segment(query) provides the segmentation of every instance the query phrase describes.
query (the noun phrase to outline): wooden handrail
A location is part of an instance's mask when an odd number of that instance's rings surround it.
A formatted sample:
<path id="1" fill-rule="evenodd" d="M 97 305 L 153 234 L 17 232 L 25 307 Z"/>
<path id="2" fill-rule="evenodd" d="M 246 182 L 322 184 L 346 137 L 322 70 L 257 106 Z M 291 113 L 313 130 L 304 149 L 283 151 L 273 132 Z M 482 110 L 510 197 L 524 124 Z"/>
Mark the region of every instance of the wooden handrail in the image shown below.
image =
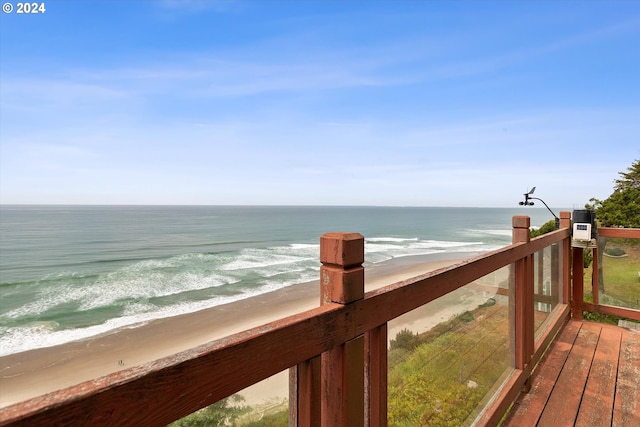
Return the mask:
<path id="1" fill-rule="evenodd" d="M 367 377 L 364 381 L 368 389 L 365 404 L 367 425 L 384 425 L 381 419 L 386 413 L 386 395 L 379 387 L 386 387 L 386 379 L 377 374 L 386 370 L 386 357 L 380 357 L 380 351 L 386 352 L 386 322 L 455 290 L 501 268 L 527 258 L 546 247 L 570 239 L 570 229 L 564 228 L 526 242 L 516 243 L 445 268 L 395 283 L 367 293 L 362 297 L 325 300 L 322 306 L 226 337 L 184 352 L 3 408 L 0 412 L 0 425 L 129 425 L 162 426 L 202 408 L 286 369 L 296 366 L 308 366 L 308 372 L 317 372 L 317 357 L 337 349 L 356 338 L 364 336 Z M 296 418 L 293 423 L 306 419 L 311 426 L 317 414 L 312 407 L 306 407 L 306 415 Z M 530 363 L 517 373 L 524 378 L 531 369 Z M 354 267 L 349 264 L 341 266 L 338 270 Z M 335 366 L 342 355 L 329 364 Z"/>
<path id="2" fill-rule="evenodd" d="M 598 236 L 603 237 L 615 238 L 619 238 L 640 239 L 640 228 L 625 228 L 603 227 L 599 227 L 598 230 Z"/>

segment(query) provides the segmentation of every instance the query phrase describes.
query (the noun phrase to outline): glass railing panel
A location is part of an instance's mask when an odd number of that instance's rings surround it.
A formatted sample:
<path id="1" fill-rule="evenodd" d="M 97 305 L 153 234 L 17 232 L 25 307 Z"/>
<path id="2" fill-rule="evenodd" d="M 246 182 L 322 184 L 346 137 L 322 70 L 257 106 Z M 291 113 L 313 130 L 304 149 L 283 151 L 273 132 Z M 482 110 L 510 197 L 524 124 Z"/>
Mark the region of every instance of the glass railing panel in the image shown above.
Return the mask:
<path id="1" fill-rule="evenodd" d="M 389 345 L 388 410 L 389 426 L 426 425 L 434 426 L 445 425 L 471 425 L 476 416 L 512 371 L 509 325 L 509 268 L 504 269 L 480 279 L 394 320 L 389 323 Z"/>
<path id="2" fill-rule="evenodd" d="M 533 259 L 534 281 L 534 312 L 535 330 L 537 335 L 544 331 L 546 327 L 545 322 L 553 310 L 561 302 L 562 288 L 561 284 L 562 278 L 562 251 L 560 245 L 556 243 L 541 250 L 535 253 Z"/>
<path id="3" fill-rule="evenodd" d="M 597 275 L 597 284 L 600 304 L 636 309 L 640 309 L 640 239 L 606 238 L 599 237 L 598 242 L 598 249 L 600 256 L 600 262 L 596 271 L 592 271 L 592 275 Z M 591 279 L 588 284 L 591 286 Z"/>

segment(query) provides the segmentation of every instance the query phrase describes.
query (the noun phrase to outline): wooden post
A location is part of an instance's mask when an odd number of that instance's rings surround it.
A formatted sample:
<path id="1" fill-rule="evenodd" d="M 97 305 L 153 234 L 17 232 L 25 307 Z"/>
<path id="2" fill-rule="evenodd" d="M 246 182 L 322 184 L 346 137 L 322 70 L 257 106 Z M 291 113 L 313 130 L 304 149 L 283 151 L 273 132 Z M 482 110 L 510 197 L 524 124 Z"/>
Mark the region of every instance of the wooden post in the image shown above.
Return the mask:
<path id="1" fill-rule="evenodd" d="M 583 248 L 577 247 L 573 247 L 572 254 L 572 317 L 579 320 L 583 320 L 583 311 L 582 306 L 584 299 L 584 271 Z"/>
<path id="2" fill-rule="evenodd" d="M 532 357 L 534 350 L 534 307 L 533 258 L 533 254 L 515 262 L 515 268 L 513 286 L 510 292 L 511 322 L 513 329 L 512 335 L 514 368 L 523 370 Z M 512 238 L 513 243 L 526 243 L 530 241 L 530 218 L 526 216 L 514 216 L 512 222 L 513 227 Z M 527 391 L 530 386 L 526 385 Z"/>
<path id="3" fill-rule="evenodd" d="M 599 305 L 599 259 L 598 248 L 596 244 L 596 247 L 591 249 L 592 253 L 592 262 L 591 266 L 592 272 L 592 288 L 593 302 L 596 306 Z"/>
<path id="4" fill-rule="evenodd" d="M 290 378 L 289 385 L 289 426 L 294 427 L 320 427 L 320 406 L 321 398 L 320 385 L 321 357 L 317 356 L 289 369 Z"/>
<path id="5" fill-rule="evenodd" d="M 563 241 L 562 246 L 563 277 L 562 278 L 562 304 L 569 304 L 570 302 L 571 264 L 570 260 L 571 258 L 571 237 L 569 237 Z M 565 211 L 560 211 L 560 229 L 571 228 L 571 212 Z"/>
<path id="6" fill-rule="evenodd" d="M 321 418 L 320 425 L 326 427 L 364 426 L 364 358 L 364 335 L 321 354 Z M 320 269 L 321 299 L 322 304 L 334 303 L 341 304 L 348 304 L 364 298 L 364 241 L 364 237 L 357 233 L 325 233 L 320 240 L 320 260 L 322 264 Z"/>
<path id="7" fill-rule="evenodd" d="M 289 425 L 296 427 L 317 427 L 328 424 L 323 422 L 327 409 L 322 406 L 329 401 L 333 402 L 340 395 L 343 400 L 349 397 L 348 406 L 346 401 L 341 401 L 340 409 L 331 404 L 331 409 L 339 410 L 357 406 L 351 404 L 354 398 L 344 394 L 348 385 L 350 393 L 356 393 L 355 385 L 359 381 L 356 374 L 352 375 L 348 381 L 343 382 L 343 362 L 349 364 L 349 372 L 357 372 L 356 363 L 361 366 L 360 378 L 364 377 L 364 355 L 363 338 L 357 338 L 351 342 L 330 351 L 326 354 L 306 361 L 290 369 L 289 391 Z M 364 237 L 356 233 L 328 233 L 320 237 L 320 260 L 322 264 L 320 272 L 320 305 L 332 303 L 344 304 L 363 298 L 364 294 Z M 332 373 L 328 383 L 325 377 L 328 370 Z M 360 395 L 364 394 L 363 383 L 359 389 Z M 329 397 L 323 394 L 328 390 L 332 390 Z M 362 412 L 364 415 L 364 407 L 361 403 Z"/>
<path id="8" fill-rule="evenodd" d="M 388 354 L 387 349 L 387 343 L 388 329 L 386 323 L 376 328 L 369 331 L 365 334 L 365 425 L 371 427 L 387 427 L 388 410 L 387 401 Z"/>

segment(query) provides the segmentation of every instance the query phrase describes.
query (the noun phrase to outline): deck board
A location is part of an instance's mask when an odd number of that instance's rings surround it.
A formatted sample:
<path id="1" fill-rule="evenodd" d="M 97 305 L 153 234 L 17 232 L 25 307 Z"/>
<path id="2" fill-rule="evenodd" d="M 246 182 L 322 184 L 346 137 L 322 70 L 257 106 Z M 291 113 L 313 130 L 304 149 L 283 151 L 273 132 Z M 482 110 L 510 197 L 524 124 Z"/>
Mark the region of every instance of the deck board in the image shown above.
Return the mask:
<path id="1" fill-rule="evenodd" d="M 540 419 L 539 424 L 543 426 L 566 426 L 573 425 L 576 419 L 581 400 L 599 337 L 599 330 L 583 325 L 580 330 L 574 344 L 546 405 Z"/>
<path id="2" fill-rule="evenodd" d="M 506 427 L 519 426 L 640 426 L 640 333 L 614 326 L 591 322 L 571 320 L 562 329 L 533 373 L 531 391 L 520 396 L 501 425 Z"/>
<path id="3" fill-rule="evenodd" d="M 634 332 L 624 331 L 622 335 L 622 343 L 620 353 L 618 376 L 612 425 L 616 427 L 622 427 L 631 426 L 636 427 L 640 425 L 640 333 Z"/>
<path id="4" fill-rule="evenodd" d="M 563 367 L 580 329 L 580 324 L 576 322 L 566 325 L 551 345 L 549 350 L 544 356 L 541 362 L 535 372 L 535 381 L 532 382 L 531 390 L 522 396 L 514 405 L 510 414 L 510 425 L 519 426 L 535 426 L 537 423 Z"/>
<path id="5" fill-rule="evenodd" d="M 617 329 L 609 328 L 602 329 L 584 393 L 575 426 L 583 426 L 587 427 L 611 425 L 614 403 L 615 381 L 610 380 L 617 376 L 622 331 Z"/>

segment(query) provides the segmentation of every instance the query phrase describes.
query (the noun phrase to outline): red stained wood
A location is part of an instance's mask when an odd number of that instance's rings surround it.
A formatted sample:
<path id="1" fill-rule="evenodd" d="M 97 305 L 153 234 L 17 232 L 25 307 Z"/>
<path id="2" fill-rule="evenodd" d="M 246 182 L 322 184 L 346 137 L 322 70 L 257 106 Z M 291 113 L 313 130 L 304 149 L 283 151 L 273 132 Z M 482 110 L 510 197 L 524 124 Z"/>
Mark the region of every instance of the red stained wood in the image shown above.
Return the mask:
<path id="1" fill-rule="evenodd" d="M 615 381 L 611 381 L 617 377 L 622 329 L 602 328 L 591 368 L 576 422 L 576 426 L 582 426 L 586 427 L 611 425 L 615 388 Z"/>
<path id="2" fill-rule="evenodd" d="M 581 328 L 571 351 L 555 386 L 540 419 L 540 425 L 560 425 L 565 426 L 572 425 L 576 419 L 582 395 L 595 351 L 599 336 L 599 329 L 586 326 L 590 324 L 584 323 Z"/>
<path id="3" fill-rule="evenodd" d="M 569 285 L 571 282 L 571 245 L 570 239 L 566 239 L 561 242 L 562 251 L 563 273 L 563 281 L 562 283 L 567 285 L 562 286 L 563 304 L 570 304 L 571 299 L 570 294 L 571 289 Z M 568 212 L 560 212 L 560 216 L 561 220 L 560 225 L 561 229 L 568 230 L 571 226 L 571 214 Z"/>
<path id="4" fill-rule="evenodd" d="M 640 228 L 612 228 L 602 227 L 598 229 L 598 237 L 625 238 L 629 238 L 640 239 Z"/>
<path id="5" fill-rule="evenodd" d="M 365 336 L 365 425 L 372 427 L 387 427 L 387 395 L 388 359 L 387 346 L 388 328 L 386 323 L 380 327 L 370 330 Z"/>
<path id="6" fill-rule="evenodd" d="M 322 265 L 320 269 L 321 283 L 322 290 L 321 293 L 321 303 L 333 302 L 341 304 L 345 304 L 360 299 L 364 298 L 364 268 L 360 266 L 348 269 L 344 269 L 341 267 Z"/>
<path id="7" fill-rule="evenodd" d="M 530 393 L 521 395 L 517 400 L 503 423 L 502 427 L 539 426 L 640 426 L 640 334 L 615 326 L 571 320 L 563 329 L 551 346 L 533 375 L 533 385 Z"/>
<path id="8" fill-rule="evenodd" d="M 515 369 L 524 369 L 533 354 L 534 344 L 533 294 L 534 290 L 533 275 L 533 254 L 515 262 L 514 284 L 515 288 L 511 295 L 513 300 L 511 305 L 512 309 L 510 313 L 513 327 L 513 338 Z M 526 243 L 530 241 L 530 217 L 513 216 L 512 243 Z"/>
<path id="9" fill-rule="evenodd" d="M 353 266 L 358 266 L 364 262 L 364 238 L 360 233 L 342 232 L 332 232 L 323 234 L 320 238 L 320 261 L 324 264 L 331 264 L 347 268 Z"/>
<path id="10" fill-rule="evenodd" d="M 321 374 L 321 363 L 320 356 L 318 356 L 303 362 L 291 369 L 290 392 L 290 425 L 298 427 L 320 427 L 320 421 L 321 386 L 320 382 Z"/>
<path id="11" fill-rule="evenodd" d="M 321 354 L 320 390 L 321 394 L 320 413 L 320 425 L 325 427 L 336 426 L 364 425 L 364 373 L 365 369 L 364 350 L 364 336 L 360 335 Z M 364 295 L 364 269 L 361 265 L 364 261 L 364 237 L 357 233 L 327 233 L 320 238 L 320 259 L 323 264 L 320 269 L 321 295 L 321 303 L 334 302 L 347 305 L 362 299 Z"/>
<path id="12" fill-rule="evenodd" d="M 364 337 L 361 336 L 340 346 L 334 348 L 322 354 L 321 396 L 322 394 L 320 425 L 324 427 L 343 427 L 364 425 Z"/>
<path id="13" fill-rule="evenodd" d="M 599 274 L 592 274 L 592 292 L 594 304 L 599 305 Z M 598 249 L 596 248 L 591 249 L 592 255 L 592 263 L 591 267 L 593 272 L 598 272 L 599 268 L 599 264 Z"/>
<path id="14" fill-rule="evenodd" d="M 580 324 L 577 322 L 570 322 L 561 332 L 545 354 L 540 364 L 533 374 L 532 381 L 532 386 L 529 392 L 521 395 L 514 405 L 507 419 L 504 424 L 506 426 L 535 426 L 537 423 L 563 367 L 575 340 L 580 329 Z"/>
<path id="15" fill-rule="evenodd" d="M 640 322 L 640 310 L 637 310 L 619 307 L 604 305 L 596 305 L 592 303 L 586 302 L 582 303 L 583 310 L 591 312 L 604 314 L 626 318 L 635 320 Z"/>
<path id="16" fill-rule="evenodd" d="M 344 348 L 345 354 L 343 360 L 344 364 L 343 373 L 343 378 L 345 390 L 345 398 L 343 410 L 345 417 L 344 427 L 355 426 L 364 426 L 365 412 L 365 388 L 364 384 L 365 366 L 365 340 L 364 335 L 362 335 L 344 344 Z M 337 427 L 339 425 L 335 424 L 333 426 Z M 386 388 L 384 392 L 386 395 Z"/>
<path id="17" fill-rule="evenodd" d="M 573 260 L 572 267 L 572 315 L 574 319 L 583 320 L 583 306 L 582 306 L 584 298 L 584 279 L 583 272 L 584 268 L 583 259 L 583 248 L 573 248 L 572 259 Z"/>
<path id="18" fill-rule="evenodd" d="M 622 341 L 620 351 L 618 374 L 618 380 L 616 390 L 612 426 L 617 427 L 635 427 L 640 426 L 640 333 L 625 331 L 622 334 Z"/>
<path id="19" fill-rule="evenodd" d="M 346 402 L 345 391 L 345 385 L 343 381 L 344 356 L 345 354 L 343 346 L 339 346 L 322 354 L 321 399 L 321 427 L 345 426 L 346 416 L 344 412 Z"/>

